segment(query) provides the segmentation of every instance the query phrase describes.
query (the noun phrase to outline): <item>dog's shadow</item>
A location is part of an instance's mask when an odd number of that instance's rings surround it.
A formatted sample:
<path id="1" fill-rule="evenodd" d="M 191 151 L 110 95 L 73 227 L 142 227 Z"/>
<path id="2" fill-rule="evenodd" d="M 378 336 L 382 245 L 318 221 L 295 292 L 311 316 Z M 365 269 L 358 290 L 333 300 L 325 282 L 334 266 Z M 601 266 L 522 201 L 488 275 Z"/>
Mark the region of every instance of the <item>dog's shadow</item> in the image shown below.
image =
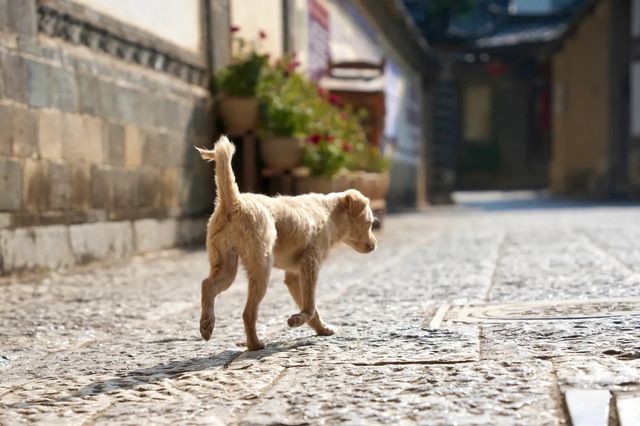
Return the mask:
<path id="1" fill-rule="evenodd" d="M 167 379 L 174 379 L 188 373 L 222 368 L 241 369 L 248 368 L 253 362 L 258 362 L 274 355 L 314 344 L 310 339 L 300 339 L 292 342 L 274 342 L 268 345 L 262 350 L 252 352 L 236 350 L 227 350 L 209 357 L 197 357 L 160 364 L 150 367 L 130 371 L 119 377 L 95 382 L 81 388 L 61 400 L 66 400 L 132 389 L 147 384 L 152 384 Z M 235 360 L 241 361 L 237 367 L 233 366 Z"/>

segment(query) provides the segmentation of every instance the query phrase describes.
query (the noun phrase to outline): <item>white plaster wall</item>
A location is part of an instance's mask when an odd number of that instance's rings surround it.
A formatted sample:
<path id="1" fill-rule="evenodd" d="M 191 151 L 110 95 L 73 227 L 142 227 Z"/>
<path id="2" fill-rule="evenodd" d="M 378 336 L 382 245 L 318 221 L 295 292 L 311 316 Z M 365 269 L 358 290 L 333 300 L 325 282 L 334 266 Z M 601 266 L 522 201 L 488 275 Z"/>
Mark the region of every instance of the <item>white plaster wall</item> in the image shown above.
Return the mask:
<path id="1" fill-rule="evenodd" d="M 273 57 L 279 57 L 283 54 L 284 36 L 284 28 L 282 2 L 281 0 L 231 0 L 231 19 L 232 25 L 237 26 L 241 29 L 235 34 L 243 39 L 254 41 L 259 40 L 259 31 L 265 31 L 268 37 L 264 40 L 260 41 L 260 47 L 261 51 L 268 53 Z"/>
<path id="2" fill-rule="evenodd" d="M 72 0 L 78 3 L 111 17 L 144 30 L 187 50 L 196 53 L 200 52 L 201 26 L 200 0 Z"/>

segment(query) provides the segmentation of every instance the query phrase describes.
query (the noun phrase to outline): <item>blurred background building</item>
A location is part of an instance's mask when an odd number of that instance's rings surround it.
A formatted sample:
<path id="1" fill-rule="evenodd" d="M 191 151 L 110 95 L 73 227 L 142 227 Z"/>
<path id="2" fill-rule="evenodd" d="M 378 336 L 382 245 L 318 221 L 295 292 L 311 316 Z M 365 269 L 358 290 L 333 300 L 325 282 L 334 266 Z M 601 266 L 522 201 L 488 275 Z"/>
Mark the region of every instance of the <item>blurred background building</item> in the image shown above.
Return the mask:
<path id="1" fill-rule="evenodd" d="M 230 26 L 239 26 L 239 35 L 254 39 L 261 30 L 268 34 L 264 48 L 274 57 L 295 52 L 307 77 L 370 112 L 365 126 L 370 139 L 392 157 L 391 186 L 387 198 L 389 210 L 411 209 L 430 203 L 449 202 L 455 189 L 549 188 L 556 194 L 598 197 L 640 197 L 640 0 L 180 0 L 0 0 L 0 269 L 2 273 L 63 267 L 98 259 L 112 259 L 198 241 L 204 233 L 204 219 L 213 207 L 212 169 L 194 156 L 192 145 L 210 145 L 219 132 L 210 75 L 230 62 Z M 241 176 L 253 162 L 239 161 L 237 171 Z"/>

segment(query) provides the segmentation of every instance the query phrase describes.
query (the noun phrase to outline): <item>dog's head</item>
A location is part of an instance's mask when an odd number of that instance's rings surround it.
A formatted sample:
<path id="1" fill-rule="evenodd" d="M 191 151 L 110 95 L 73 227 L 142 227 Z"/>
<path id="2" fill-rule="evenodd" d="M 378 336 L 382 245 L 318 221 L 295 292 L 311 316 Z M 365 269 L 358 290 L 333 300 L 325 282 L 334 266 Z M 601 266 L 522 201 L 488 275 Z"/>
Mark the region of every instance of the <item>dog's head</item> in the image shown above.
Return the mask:
<path id="1" fill-rule="evenodd" d="M 360 253 L 369 253 L 375 250 L 377 245 L 377 241 L 372 231 L 372 226 L 375 220 L 376 220 L 369 204 L 369 199 L 357 190 L 351 189 L 344 192 L 342 196 L 342 200 L 348 220 L 349 225 L 347 233 L 344 239 L 344 242 Z"/>

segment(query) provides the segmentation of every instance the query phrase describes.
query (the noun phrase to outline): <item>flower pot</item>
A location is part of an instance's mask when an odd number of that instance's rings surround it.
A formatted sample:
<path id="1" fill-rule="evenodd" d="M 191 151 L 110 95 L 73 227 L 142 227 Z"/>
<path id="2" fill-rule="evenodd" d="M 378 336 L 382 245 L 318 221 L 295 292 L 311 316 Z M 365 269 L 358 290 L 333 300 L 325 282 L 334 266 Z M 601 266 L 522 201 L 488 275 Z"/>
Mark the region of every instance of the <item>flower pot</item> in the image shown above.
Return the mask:
<path id="1" fill-rule="evenodd" d="M 223 124 L 226 133 L 233 135 L 240 135 L 249 132 L 253 132 L 258 128 L 259 106 L 259 102 L 257 98 L 253 97 L 239 97 L 225 96 L 220 99 L 219 106 L 219 114 Z"/>
<path id="2" fill-rule="evenodd" d="M 376 173 L 358 172 L 354 174 L 352 181 L 352 186 L 366 196 L 372 200 L 385 199 L 389 188 L 389 176 L 385 173 Z"/>
<path id="3" fill-rule="evenodd" d="M 300 141 L 296 138 L 290 137 L 272 137 L 260 141 L 260 150 L 263 161 L 267 167 L 284 170 L 291 169 L 299 165 L 302 153 Z"/>
<path id="4" fill-rule="evenodd" d="M 326 194 L 334 192 L 334 179 L 324 176 L 306 176 L 304 177 L 298 177 L 296 180 L 296 194 L 315 193 Z"/>
<path id="5" fill-rule="evenodd" d="M 341 173 L 334 179 L 333 190 L 336 192 L 342 192 L 347 190 L 352 187 L 352 178 L 351 174 L 347 173 Z"/>

